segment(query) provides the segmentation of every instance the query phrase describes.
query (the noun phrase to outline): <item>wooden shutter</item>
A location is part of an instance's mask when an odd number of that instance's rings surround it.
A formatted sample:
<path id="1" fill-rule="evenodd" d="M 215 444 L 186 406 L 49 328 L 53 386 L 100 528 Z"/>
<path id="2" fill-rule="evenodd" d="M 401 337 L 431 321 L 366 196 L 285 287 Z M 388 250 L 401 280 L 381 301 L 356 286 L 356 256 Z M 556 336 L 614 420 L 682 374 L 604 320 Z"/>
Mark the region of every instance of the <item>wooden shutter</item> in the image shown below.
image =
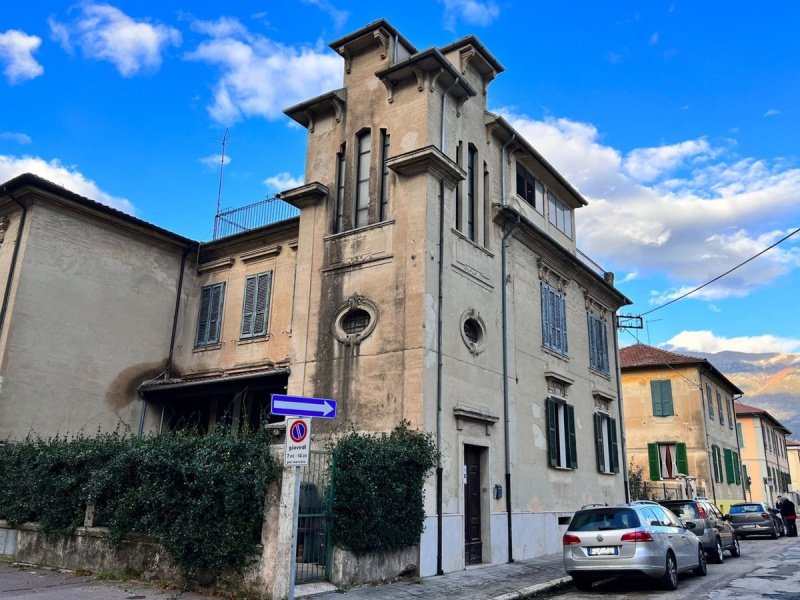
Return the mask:
<path id="1" fill-rule="evenodd" d="M 661 395 L 661 381 L 650 381 L 651 395 L 653 416 L 664 416 L 663 405 Z"/>
<path id="2" fill-rule="evenodd" d="M 713 473 L 714 481 L 719 482 L 719 469 L 717 457 L 717 452 L 718 450 L 716 445 L 712 445 L 712 459 Z"/>
<path id="3" fill-rule="evenodd" d="M 255 300 L 257 288 L 257 276 L 251 276 L 246 278 L 245 292 L 244 294 L 242 320 L 240 336 L 243 338 L 253 336 L 253 329 L 255 306 Z"/>
<path id="4" fill-rule="evenodd" d="M 565 405 L 565 411 L 567 435 L 566 443 L 567 442 L 568 457 L 567 464 L 572 469 L 577 469 L 578 464 L 577 459 L 577 449 L 576 434 L 574 414 L 574 407 L 570 405 Z"/>
<path id="5" fill-rule="evenodd" d="M 266 334 L 267 328 L 267 318 L 269 311 L 269 305 L 271 293 L 271 286 L 272 272 L 269 272 L 258 275 L 258 281 L 253 324 L 253 335 L 262 335 Z"/>
<path id="6" fill-rule="evenodd" d="M 209 310 L 208 344 L 214 344 L 219 343 L 220 339 L 221 320 L 224 298 L 224 282 L 213 286 L 211 292 L 211 298 Z"/>
<path id="7" fill-rule="evenodd" d="M 648 453 L 650 476 L 651 481 L 657 481 L 661 479 L 660 472 L 660 460 L 658 447 L 658 443 L 648 443 Z"/>
<path id="8" fill-rule="evenodd" d="M 653 416 L 669 416 L 674 415 L 674 411 L 671 387 L 671 381 L 667 380 L 660 380 L 658 381 L 651 381 L 651 393 L 653 412 Z"/>
<path id="9" fill-rule="evenodd" d="M 548 348 L 552 346 L 550 339 L 551 338 L 550 331 L 551 324 L 550 307 L 550 289 L 546 284 L 542 283 L 540 286 L 542 321 L 542 342 L 544 346 Z"/>
<path id="10" fill-rule="evenodd" d="M 556 295 L 555 297 L 558 308 L 559 320 L 558 324 L 559 328 L 559 349 L 564 355 L 568 354 L 567 330 L 566 315 L 566 299 L 561 295 Z"/>
<path id="11" fill-rule="evenodd" d="M 603 421 L 601 413 L 594 413 L 594 427 L 596 451 L 597 467 L 599 472 L 605 472 L 605 465 L 604 448 L 602 430 Z"/>
<path id="12" fill-rule="evenodd" d="M 742 474 L 744 481 L 745 492 L 750 490 L 750 482 L 746 464 L 742 464 Z"/>
<path id="13" fill-rule="evenodd" d="M 611 468 L 613 473 L 619 473 L 619 454 L 617 434 L 616 424 L 616 420 L 612 418 L 608 418 L 609 426 L 610 438 Z"/>
<path id="14" fill-rule="evenodd" d="M 196 336 L 195 346 L 201 346 L 206 344 L 208 332 L 208 316 L 211 294 L 211 287 L 204 287 L 201 291 L 200 306 L 198 316 L 198 322 Z"/>
<path id="15" fill-rule="evenodd" d="M 740 486 L 741 482 L 741 472 L 738 452 L 732 452 L 733 458 L 734 468 L 735 484 Z"/>
<path id="16" fill-rule="evenodd" d="M 725 463 L 726 479 L 727 483 L 734 483 L 735 479 L 733 464 L 732 451 L 726 448 L 724 451 L 724 459 Z"/>
<path id="17" fill-rule="evenodd" d="M 557 420 L 558 414 L 556 403 L 551 399 L 546 399 L 546 413 L 548 433 L 547 439 L 548 441 L 548 461 L 551 467 L 558 467 L 558 431 Z"/>
<path id="18" fill-rule="evenodd" d="M 689 475 L 688 466 L 687 451 L 685 443 L 676 443 L 676 463 L 678 472 L 685 475 Z"/>

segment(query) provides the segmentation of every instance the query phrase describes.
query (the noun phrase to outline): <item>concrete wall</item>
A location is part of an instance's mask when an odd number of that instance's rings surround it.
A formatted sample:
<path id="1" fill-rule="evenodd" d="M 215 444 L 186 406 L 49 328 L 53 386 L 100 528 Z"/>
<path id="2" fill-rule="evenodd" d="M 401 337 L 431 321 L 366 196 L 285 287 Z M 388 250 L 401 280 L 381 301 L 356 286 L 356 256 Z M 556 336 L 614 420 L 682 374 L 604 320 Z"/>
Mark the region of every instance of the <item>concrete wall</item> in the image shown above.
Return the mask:
<path id="1" fill-rule="evenodd" d="M 41 198 L 26 199 L 29 206 L 23 244 L 16 265 L 17 281 L 5 323 L 0 392 L 0 439 L 20 439 L 31 433 L 44 436 L 113 430 L 119 425 L 137 430 L 142 404 L 136 393 L 137 385 L 162 371 L 167 357 L 182 249 L 176 245 L 101 217 Z M 7 256 L 5 247 L 13 245 L 7 236 L 0 262 Z"/>
<path id="2" fill-rule="evenodd" d="M 370 583 L 394 580 L 400 576 L 415 575 L 418 571 L 419 548 L 414 546 L 398 550 L 357 555 L 347 550 L 337 547 L 333 551 L 331 570 L 331 582 L 338 587 L 348 587 Z"/>

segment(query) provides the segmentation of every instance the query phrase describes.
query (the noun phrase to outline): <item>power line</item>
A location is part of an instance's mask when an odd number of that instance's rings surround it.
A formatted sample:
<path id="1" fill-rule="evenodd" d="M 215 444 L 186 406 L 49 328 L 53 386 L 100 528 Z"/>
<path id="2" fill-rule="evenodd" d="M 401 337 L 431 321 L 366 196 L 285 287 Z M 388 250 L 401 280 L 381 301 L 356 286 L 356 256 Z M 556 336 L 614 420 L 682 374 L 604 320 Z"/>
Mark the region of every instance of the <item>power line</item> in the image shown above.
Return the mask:
<path id="1" fill-rule="evenodd" d="M 767 252 L 793 236 L 800 232 L 800 228 L 798 228 L 763 250 L 720 275 L 693 289 L 655 308 L 641 314 L 642 317 L 665 307 L 692 294 L 717 281 Z"/>

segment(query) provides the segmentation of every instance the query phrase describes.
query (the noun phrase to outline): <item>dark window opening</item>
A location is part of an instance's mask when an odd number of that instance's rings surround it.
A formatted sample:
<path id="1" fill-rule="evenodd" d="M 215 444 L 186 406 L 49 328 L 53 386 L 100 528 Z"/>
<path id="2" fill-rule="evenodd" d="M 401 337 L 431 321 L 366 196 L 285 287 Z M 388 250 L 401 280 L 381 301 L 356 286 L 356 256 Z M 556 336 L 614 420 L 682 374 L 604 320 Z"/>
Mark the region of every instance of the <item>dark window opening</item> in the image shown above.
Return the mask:
<path id="1" fill-rule="evenodd" d="M 346 334 L 351 335 L 360 333 L 366 330 L 370 323 L 371 318 L 368 312 L 362 309 L 355 309 L 346 314 L 342 319 L 341 324 L 342 329 Z"/>

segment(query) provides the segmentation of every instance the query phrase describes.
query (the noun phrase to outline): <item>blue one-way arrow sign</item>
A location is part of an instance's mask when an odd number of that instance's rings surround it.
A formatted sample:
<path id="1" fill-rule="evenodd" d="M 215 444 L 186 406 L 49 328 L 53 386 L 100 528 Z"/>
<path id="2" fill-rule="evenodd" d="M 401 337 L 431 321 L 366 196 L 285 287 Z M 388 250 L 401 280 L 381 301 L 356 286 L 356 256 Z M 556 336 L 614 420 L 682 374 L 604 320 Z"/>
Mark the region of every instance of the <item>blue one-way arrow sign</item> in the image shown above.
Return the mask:
<path id="1" fill-rule="evenodd" d="M 271 413 L 277 415 L 308 417 L 332 419 L 336 417 L 337 407 L 337 400 L 319 398 L 290 396 L 284 395 L 272 394 Z"/>

